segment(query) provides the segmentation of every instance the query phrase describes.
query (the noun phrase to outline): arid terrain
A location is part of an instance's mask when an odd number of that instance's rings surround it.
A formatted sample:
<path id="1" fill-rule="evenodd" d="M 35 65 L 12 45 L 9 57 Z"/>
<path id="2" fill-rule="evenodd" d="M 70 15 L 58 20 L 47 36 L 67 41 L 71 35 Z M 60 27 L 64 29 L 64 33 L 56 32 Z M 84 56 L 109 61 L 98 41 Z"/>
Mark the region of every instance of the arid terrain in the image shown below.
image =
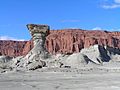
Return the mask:
<path id="1" fill-rule="evenodd" d="M 74 72 L 68 72 L 70 71 L 69 69 L 67 73 L 64 69 L 64 73 L 61 69 L 61 72 L 54 71 L 50 70 L 49 72 L 49 70 L 45 72 L 42 72 L 38 70 L 37 71 L 19 72 L 10 72 L 2 74 L 0 74 L 0 90 L 51 90 L 49 89 L 54 90 L 119 90 L 120 88 L 120 73 L 118 72 L 104 72 L 99 71 L 95 72 L 91 71 L 92 72 L 87 71 L 82 72 L 78 72 L 74 70 Z"/>
<path id="2" fill-rule="evenodd" d="M 90 31 L 78 29 L 70 30 L 66 30 L 50 31 L 50 27 L 47 25 L 32 24 L 28 24 L 27 27 L 32 37 L 33 38 L 29 41 L 0 41 L 1 46 L 0 47 L 0 90 L 55 90 L 120 90 L 120 32 L 116 32 L 100 31 L 98 30 L 94 31 Z"/>

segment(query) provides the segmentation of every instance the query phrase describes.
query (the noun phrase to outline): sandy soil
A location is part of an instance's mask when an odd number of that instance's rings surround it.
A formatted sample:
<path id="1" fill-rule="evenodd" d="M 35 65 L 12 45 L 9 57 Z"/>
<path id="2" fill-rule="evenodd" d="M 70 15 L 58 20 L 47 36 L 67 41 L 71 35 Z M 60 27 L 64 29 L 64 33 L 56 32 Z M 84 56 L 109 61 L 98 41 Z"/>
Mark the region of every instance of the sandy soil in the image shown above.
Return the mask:
<path id="1" fill-rule="evenodd" d="M 120 90 L 120 73 L 118 72 L 99 72 L 91 72 L 93 71 L 85 72 L 77 72 L 73 70 L 74 72 L 69 71 L 69 69 L 67 73 L 64 69 L 65 72 L 57 72 L 54 70 L 50 70 L 46 72 L 47 71 L 36 70 L 38 71 L 31 71 L 23 72 L 25 71 L 12 72 L 8 72 L 0 74 L 0 90 Z"/>

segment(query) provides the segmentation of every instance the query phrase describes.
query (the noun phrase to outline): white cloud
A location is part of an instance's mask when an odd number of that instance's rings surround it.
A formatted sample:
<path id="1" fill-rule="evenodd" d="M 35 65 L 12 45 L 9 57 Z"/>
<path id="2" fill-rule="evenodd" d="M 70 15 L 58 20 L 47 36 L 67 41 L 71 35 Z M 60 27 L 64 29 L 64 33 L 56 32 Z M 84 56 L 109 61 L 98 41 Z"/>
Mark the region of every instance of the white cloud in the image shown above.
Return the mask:
<path id="1" fill-rule="evenodd" d="M 111 9 L 120 8 L 120 0 L 113 0 L 113 3 L 110 4 L 109 1 L 106 1 L 106 4 L 104 4 L 101 6 L 105 9 Z"/>
<path id="2" fill-rule="evenodd" d="M 91 30 L 102 30 L 102 28 L 100 27 L 96 27 Z"/>
<path id="3" fill-rule="evenodd" d="M 120 33 L 120 29 L 119 28 L 107 29 L 99 27 L 96 27 L 91 30 L 96 30 L 109 31 L 119 31 Z"/>
<path id="4" fill-rule="evenodd" d="M 115 29 L 111 29 L 111 31 L 119 31 L 120 33 L 120 29 L 118 28 L 113 28 Z"/>
<path id="5" fill-rule="evenodd" d="M 0 40 L 8 40 L 21 41 L 26 41 L 23 39 L 19 39 L 7 36 L 0 36 Z"/>
<path id="6" fill-rule="evenodd" d="M 115 2 L 116 3 L 120 3 L 120 0 L 114 0 Z"/>
<path id="7" fill-rule="evenodd" d="M 120 4 L 114 4 L 112 5 L 103 5 L 102 7 L 105 9 L 109 9 L 120 8 Z"/>

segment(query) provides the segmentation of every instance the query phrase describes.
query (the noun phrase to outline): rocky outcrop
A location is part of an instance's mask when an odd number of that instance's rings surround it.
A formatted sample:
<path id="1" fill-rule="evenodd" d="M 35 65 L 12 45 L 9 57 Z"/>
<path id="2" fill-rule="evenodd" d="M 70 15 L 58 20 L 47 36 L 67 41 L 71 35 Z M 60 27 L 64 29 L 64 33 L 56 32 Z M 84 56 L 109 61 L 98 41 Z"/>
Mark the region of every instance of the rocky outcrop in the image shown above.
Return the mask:
<path id="1" fill-rule="evenodd" d="M 49 31 L 49 26 L 45 25 L 30 24 L 28 24 L 27 27 L 30 32 L 31 33 L 34 46 L 32 49 L 26 56 L 28 59 L 34 59 L 32 58 L 36 59 L 34 58 L 39 59 L 41 59 L 42 57 L 42 59 L 47 57 L 48 56 L 47 53 L 48 53 L 45 47 L 45 41 Z"/>
<path id="2" fill-rule="evenodd" d="M 16 57 L 17 56 L 21 56 L 27 54 L 31 49 L 33 45 L 32 45 L 31 41 L 5 41 L 1 40 L 0 43 L 0 55 L 11 56 Z"/>
<path id="3" fill-rule="evenodd" d="M 22 55 L 27 55 L 29 51 L 33 48 L 34 44 L 33 46 L 33 41 L 31 39 L 30 41 L 26 41 L 28 42 L 26 43 L 24 48 L 23 49 Z"/>
<path id="4" fill-rule="evenodd" d="M 33 42 L 34 46 L 39 42 L 42 44 L 39 46 L 43 48 L 45 43 L 46 37 L 49 33 L 49 29 L 50 29 L 48 25 L 44 25 L 34 24 L 27 24 L 27 27 L 32 37 Z"/>
<path id="5" fill-rule="evenodd" d="M 53 67 L 62 68 L 60 67 L 67 68 L 77 68 L 89 66 L 98 66 L 106 64 L 106 62 L 111 62 L 109 61 L 115 62 L 119 62 L 120 54 L 120 32 L 116 32 L 98 31 L 91 31 L 76 29 L 59 30 L 55 30 L 49 31 L 49 26 L 47 25 L 32 24 L 28 24 L 27 27 L 32 37 L 33 38 L 29 41 L 25 41 L 21 42 L 11 41 L 5 45 L 3 52 L 0 53 L 1 55 L 0 62 L 1 60 L 0 67 L 1 69 L 18 70 L 35 70 L 43 67 L 47 67 L 49 68 Z M 62 54 L 57 55 L 55 54 L 60 53 Z M 5 50 L 5 54 L 3 53 Z M 53 55 L 49 54 L 52 53 Z"/>
<path id="6" fill-rule="evenodd" d="M 68 56 L 69 57 L 64 60 L 63 60 L 62 64 L 63 62 L 63 66 L 61 67 L 67 67 L 65 66 L 74 68 L 83 67 L 86 65 L 91 61 L 86 55 L 79 53 L 73 53 L 72 55 Z"/>
<path id="7" fill-rule="evenodd" d="M 120 48 L 120 32 L 116 32 L 100 31 L 93 31 L 77 29 L 67 29 L 63 30 L 55 30 L 47 31 L 49 35 L 46 38 L 46 45 L 45 45 L 48 52 L 54 54 L 60 53 L 69 54 L 76 52 L 80 52 L 81 49 L 86 48 L 92 46 L 96 44 L 103 46 L 108 46 L 114 48 Z M 16 56 L 26 55 L 33 47 L 34 45 L 32 40 L 28 41 L 23 41 L 25 42 L 19 41 L 0 41 L 0 53 L 1 55 Z M 36 42 L 38 41 L 33 40 Z M 31 35 L 33 35 L 32 32 Z M 33 26 L 35 26 L 34 24 Z M 31 28 L 33 28 L 32 26 Z"/>
<path id="8" fill-rule="evenodd" d="M 44 67 L 45 65 L 46 67 L 46 62 L 44 60 L 49 56 L 47 51 L 45 47 L 45 43 L 46 37 L 48 34 L 49 30 L 49 26 L 45 25 L 32 24 L 28 24 L 27 27 L 32 36 L 32 38 L 34 46 L 24 58 L 24 60 L 28 61 L 24 63 L 28 70 L 33 70 Z"/>
<path id="9" fill-rule="evenodd" d="M 13 56 L 17 56 L 24 55 L 22 53 L 25 46 L 27 42 L 28 41 L 2 41 L 1 39 L 0 44 L 0 55 Z"/>
<path id="10" fill-rule="evenodd" d="M 69 67 L 74 68 L 88 67 L 91 68 L 89 67 L 104 66 L 116 64 L 120 62 L 120 49 L 117 49 L 104 46 L 97 45 L 93 45 L 93 46 L 88 47 L 90 48 L 86 48 L 82 49 L 79 53 L 74 53 L 70 55 L 67 55 L 67 57 L 63 56 L 62 55 L 62 59 L 60 56 L 58 60 L 62 63 L 62 67 L 71 68 Z M 63 58 L 64 57 L 66 58 Z"/>
<path id="11" fill-rule="evenodd" d="M 49 36 L 47 37 L 46 41 L 46 45 L 47 49 L 49 52 L 54 54 L 59 53 L 66 53 L 68 54 L 76 52 L 80 52 L 81 49 L 86 48 L 92 46 L 96 44 L 103 46 L 106 46 L 114 48 L 120 48 L 120 32 L 116 32 L 100 31 L 96 31 L 98 30 L 94 31 L 85 30 L 75 29 L 67 29 L 65 30 L 57 30 L 51 31 Z"/>
<path id="12" fill-rule="evenodd" d="M 110 55 L 108 47 L 104 46 L 97 45 L 93 45 L 93 46 L 88 47 L 90 48 L 85 48 L 80 51 L 80 53 L 84 54 L 85 55 L 93 62 L 97 64 L 102 64 L 102 62 L 109 62 L 111 60 L 111 56 L 113 55 Z M 114 52 L 113 50 L 112 52 Z M 113 48 L 112 47 L 112 49 L 113 49 Z M 116 52 L 116 54 L 117 54 L 117 53 Z"/>

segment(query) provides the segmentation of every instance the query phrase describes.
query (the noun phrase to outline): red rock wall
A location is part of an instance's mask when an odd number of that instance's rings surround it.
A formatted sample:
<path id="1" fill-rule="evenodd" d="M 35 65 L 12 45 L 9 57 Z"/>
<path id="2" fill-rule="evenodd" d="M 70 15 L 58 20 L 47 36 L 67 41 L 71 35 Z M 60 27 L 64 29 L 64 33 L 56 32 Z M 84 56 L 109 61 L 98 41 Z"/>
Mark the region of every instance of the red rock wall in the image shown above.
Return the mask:
<path id="1" fill-rule="evenodd" d="M 26 41 L 28 42 L 26 43 L 24 49 L 23 47 L 22 55 L 26 55 L 33 47 L 33 41 L 31 39 L 30 41 Z"/>
<path id="2" fill-rule="evenodd" d="M 33 46 L 32 47 L 31 41 L 9 41 L 11 40 L 8 41 L 4 40 L 6 41 L 0 40 L 0 55 L 13 56 L 14 57 L 18 56 L 25 55 L 31 50 Z"/>
<path id="3" fill-rule="evenodd" d="M 115 48 L 120 48 L 120 32 L 115 32 L 99 31 L 92 31 L 76 29 L 70 29 L 72 30 L 68 29 L 70 30 L 59 30 L 51 31 L 49 36 L 47 37 L 46 42 L 46 46 L 49 52 L 54 54 L 57 53 L 68 53 L 79 52 L 82 48 L 86 48 L 93 45 L 98 44 L 103 46 L 107 46 Z"/>
<path id="4" fill-rule="evenodd" d="M 70 54 L 68 53 L 78 52 L 83 48 L 84 48 L 97 44 L 104 46 L 107 46 L 115 48 L 120 48 L 120 32 L 115 32 L 99 31 L 89 31 L 77 29 L 69 29 L 64 30 L 51 30 L 49 35 L 47 36 L 46 41 L 46 45 L 45 45 L 48 51 L 53 54 L 60 53 L 65 53 Z M 0 41 L 0 53 L 1 55 L 16 56 L 26 55 L 33 47 L 33 43 L 30 39 L 30 41 Z"/>

